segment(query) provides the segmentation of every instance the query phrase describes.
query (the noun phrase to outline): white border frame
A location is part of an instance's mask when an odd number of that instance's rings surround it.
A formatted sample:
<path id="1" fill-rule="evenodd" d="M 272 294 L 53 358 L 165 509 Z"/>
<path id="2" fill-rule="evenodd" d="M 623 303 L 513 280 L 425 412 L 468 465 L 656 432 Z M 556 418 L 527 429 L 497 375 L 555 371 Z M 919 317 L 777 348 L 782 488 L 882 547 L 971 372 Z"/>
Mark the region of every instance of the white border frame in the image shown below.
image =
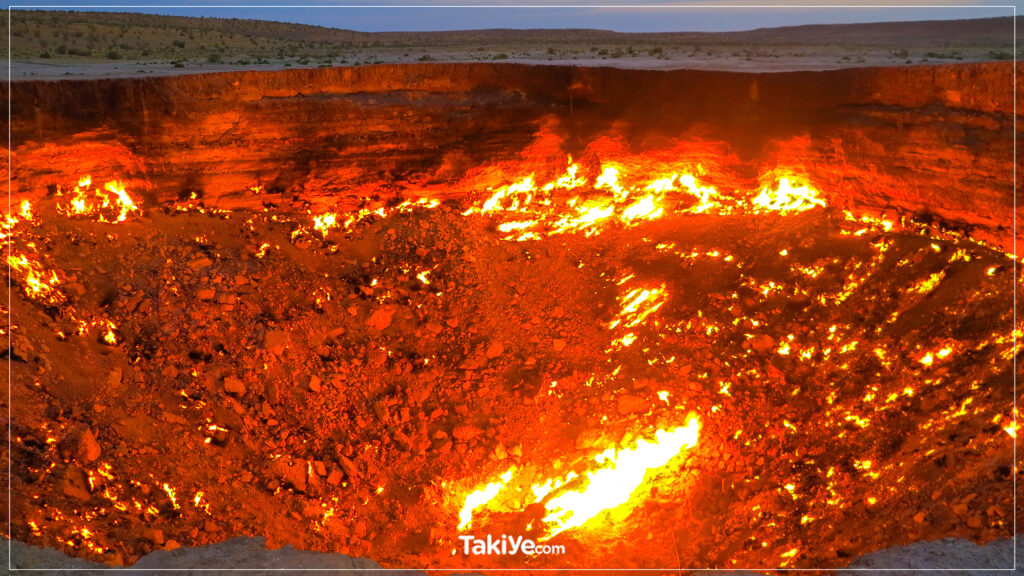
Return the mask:
<path id="1" fill-rule="evenodd" d="M 789 5 L 727 4 L 641 5 L 603 4 L 446 4 L 429 5 L 375 4 L 264 5 L 172 4 L 137 5 L 127 4 L 8 5 L 8 76 L 7 80 L 8 94 L 7 110 L 8 130 L 8 214 L 11 213 L 12 144 L 11 103 L 12 74 L 11 11 L 16 9 L 144 8 L 360 8 L 409 9 L 510 8 L 545 9 L 596 8 L 663 9 L 746 9 L 895 8 L 907 9 L 930 8 L 1012 8 L 1013 38 L 1012 88 L 1013 92 L 1013 230 L 1013 304 L 1012 349 L 1016 351 L 1017 309 L 1017 120 L 1017 0 L 1013 4 L 937 5 L 856 4 L 852 5 L 793 4 Z M 1007 568 L 722 568 L 475 568 L 172 568 L 13 568 L 12 563 L 13 540 L 8 540 L 8 571 L 105 571 L 143 571 L 166 572 L 193 571 L 285 571 L 336 572 L 429 572 L 433 571 L 456 572 L 466 570 L 482 572 L 660 572 L 701 571 L 724 572 L 748 571 L 757 572 L 773 571 L 798 572 L 804 571 L 895 572 L 1015 572 L 1017 567 L 1017 474 L 1013 474 L 1013 567 Z M 11 362 L 8 358 L 8 535 L 12 526 L 12 383 Z M 1013 425 L 1017 429 L 1017 354 L 1013 354 Z M 11 345 L 11 288 L 11 266 L 8 262 L 8 349 Z M 1017 438 L 1013 435 L 1013 469 L 1017 467 Z"/>

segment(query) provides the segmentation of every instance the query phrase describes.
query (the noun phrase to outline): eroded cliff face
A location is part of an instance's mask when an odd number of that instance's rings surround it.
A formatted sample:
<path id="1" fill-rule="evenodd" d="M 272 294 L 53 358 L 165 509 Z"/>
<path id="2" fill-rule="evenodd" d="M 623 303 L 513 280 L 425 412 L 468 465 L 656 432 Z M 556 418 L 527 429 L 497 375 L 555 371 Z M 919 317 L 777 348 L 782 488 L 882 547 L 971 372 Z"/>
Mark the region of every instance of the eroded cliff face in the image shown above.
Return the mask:
<path id="1" fill-rule="evenodd" d="M 837 207 L 933 217 L 971 229 L 973 236 L 1009 249 L 1014 237 L 1013 76 L 1010 63 L 994 63 L 768 74 L 632 70 L 484 64 L 423 64 L 91 81 L 17 82 L 10 86 L 12 129 L 11 200 L 38 198 L 89 173 L 98 179 L 119 178 L 147 203 L 164 203 L 194 194 L 219 207 L 324 204 L 355 208 L 363 197 L 460 196 L 536 172 L 545 176 L 562 172 L 567 154 L 589 166 L 626 157 L 675 158 L 702 165 L 706 181 L 723 189 L 756 186 L 758 176 L 780 167 L 802 173 Z"/>

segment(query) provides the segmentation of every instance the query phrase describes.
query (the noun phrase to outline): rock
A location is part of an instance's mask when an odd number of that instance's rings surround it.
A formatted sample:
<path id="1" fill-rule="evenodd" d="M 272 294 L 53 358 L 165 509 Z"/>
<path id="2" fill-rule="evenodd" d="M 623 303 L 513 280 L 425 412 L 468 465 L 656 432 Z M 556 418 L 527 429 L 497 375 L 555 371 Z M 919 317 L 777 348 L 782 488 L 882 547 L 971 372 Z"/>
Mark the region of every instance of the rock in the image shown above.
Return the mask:
<path id="1" fill-rule="evenodd" d="M 273 330 L 265 332 L 263 343 L 265 349 L 276 355 L 281 355 L 288 346 L 289 342 L 289 335 L 287 332 L 278 330 Z"/>
<path id="2" fill-rule="evenodd" d="M 284 457 L 276 460 L 272 467 L 272 471 L 277 478 L 294 489 L 295 491 L 304 493 L 307 489 L 307 479 L 308 467 L 306 461 L 302 459 L 298 459 L 290 463 Z"/>
<path id="3" fill-rule="evenodd" d="M 122 380 L 122 371 L 120 367 L 115 367 L 107 374 L 107 385 L 110 387 L 116 387 L 120 385 Z"/>
<path id="4" fill-rule="evenodd" d="M 326 467 L 323 461 L 317 460 L 312 462 L 313 468 L 316 474 L 322 477 L 327 475 Z"/>
<path id="5" fill-rule="evenodd" d="M 381 422 L 386 425 L 390 425 L 391 419 L 387 404 L 387 402 L 382 399 L 374 402 L 373 405 L 373 409 L 375 414 Z"/>
<path id="6" fill-rule="evenodd" d="M 313 374 L 310 378 L 308 385 L 308 389 L 313 392 L 321 392 L 321 382 L 320 378 Z"/>
<path id="7" fill-rule="evenodd" d="M 206 301 L 212 300 L 216 294 L 216 290 L 213 288 L 203 288 L 197 291 L 196 295 L 198 299 Z"/>
<path id="8" fill-rule="evenodd" d="M 500 357 L 504 351 L 504 345 L 499 340 L 495 340 L 490 343 L 485 352 L 486 357 L 489 359 L 494 359 Z"/>
<path id="9" fill-rule="evenodd" d="M 61 481 L 61 487 L 62 491 L 65 495 L 83 502 L 89 501 L 91 495 L 88 486 L 88 478 L 85 472 L 80 468 L 74 467 L 67 468 Z"/>
<path id="10" fill-rule="evenodd" d="M 343 478 L 343 474 L 341 470 L 337 468 L 333 468 L 328 475 L 326 480 L 329 485 L 335 486 L 339 485 Z"/>
<path id="11" fill-rule="evenodd" d="M 391 324 L 395 309 L 389 306 L 376 309 L 365 322 L 368 327 L 377 331 L 382 331 L 387 328 Z"/>
<path id="12" fill-rule="evenodd" d="M 925 512 L 918 512 L 913 518 L 914 522 L 915 522 L 919 524 L 924 523 L 926 516 Z"/>
<path id="13" fill-rule="evenodd" d="M 565 339 L 552 339 L 552 348 L 554 352 L 558 353 L 565 349 L 566 343 Z"/>
<path id="14" fill-rule="evenodd" d="M 342 454 L 339 458 L 339 462 L 346 475 L 350 481 L 355 481 L 358 477 L 358 472 L 356 467 L 354 463 Z"/>
<path id="15" fill-rule="evenodd" d="M 240 379 L 234 376 L 226 376 L 223 381 L 225 390 L 228 393 L 237 396 L 245 395 L 246 388 L 244 382 Z"/>
<path id="16" fill-rule="evenodd" d="M 181 547 L 181 544 L 176 541 L 177 540 L 167 540 L 163 547 L 163 550 L 172 551 L 177 549 Z"/>
<path id="17" fill-rule="evenodd" d="M 164 543 L 164 535 L 161 529 L 148 527 L 143 529 L 142 534 L 143 537 L 153 543 L 153 544 L 160 545 Z"/>
<path id="18" fill-rule="evenodd" d="M 26 337 L 21 334 L 14 334 L 11 338 L 10 355 L 13 360 L 24 361 L 30 360 L 34 355 L 34 348 Z"/>
<path id="19" fill-rule="evenodd" d="M 625 394 L 618 397 L 618 412 L 623 415 L 642 413 L 649 411 L 651 404 L 648 400 L 634 395 Z"/>
<path id="20" fill-rule="evenodd" d="M 76 458 L 83 463 L 90 463 L 98 459 L 101 453 L 101 448 L 91 430 L 86 428 L 79 438 L 76 450 Z"/>
<path id="21" fill-rule="evenodd" d="M 201 257 L 193 260 L 188 263 L 189 268 L 196 272 L 205 269 L 213 264 L 212 260 L 206 257 Z"/>
<path id="22" fill-rule="evenodd" d="M 774 341 L 772 337 L 767 335 L 761 334 L 747 341 L 747 345 L 757 352 L 762 353 L 770 351 L 774 345 Z"/>
<path id="23" fill-rule="evenodd" d="M 471 439 L 483 433 L 479 428 L 471 425 L 459 425 L 454 428 L 451 435 L 458 440 L 462 440 L 463 441 Z"/>
<path id="24" fill-rule="evenodd" d="M 504 460 L 508 458 L 508 454 L 507 450 L 503 444 L 499 443 L 496 447 L 493 454 L 495 460 Z"/>
<path id="25" fill-rule="evenodd" d="M 407 451 L 412 450 L 412 442 L 410 438 L 405 434 L 399 430 L 395 430 L 393 434 L 394 439 Z"/>

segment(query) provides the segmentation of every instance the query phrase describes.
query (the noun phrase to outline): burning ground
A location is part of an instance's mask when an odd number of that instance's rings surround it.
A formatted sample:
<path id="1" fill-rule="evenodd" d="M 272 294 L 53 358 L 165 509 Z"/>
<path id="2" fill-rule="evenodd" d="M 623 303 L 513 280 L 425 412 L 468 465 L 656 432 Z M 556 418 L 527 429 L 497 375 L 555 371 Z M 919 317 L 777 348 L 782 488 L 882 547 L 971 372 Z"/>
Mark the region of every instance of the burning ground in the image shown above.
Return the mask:
<path id="1" fill-rule="evenodd" d="M 699 165 L 639 170 L 628 161 L 572 164 L 551 180 L 528 176 L 448 201 L 428 196 L 303 212 L 279 209 L 258 183 L 251 188 L 264 210 L 218 209 L 195 197 L 157 206 L 141 203 L 111 173 L 68 184 L 37 201 L 16 206 L 5 227 L 11 311 L 13 539 L 112 564 L 128 564 L 153 549 L 218 542 L 235 535 L 265 535 L 271 543 L 369 557 L 393 567 L 840 567 L 859 554 L 904 543 L 954 536 L 985 542 L 1012 536 L 1013 460 L 1013 260 L 1004 253 L 930 223 L 833 209 L 801 174 L 775 169 L 751 190 L 713 187 Z M 507 533 L 566 547 L 563 556 L 464 557 L 458 536 Z"/>

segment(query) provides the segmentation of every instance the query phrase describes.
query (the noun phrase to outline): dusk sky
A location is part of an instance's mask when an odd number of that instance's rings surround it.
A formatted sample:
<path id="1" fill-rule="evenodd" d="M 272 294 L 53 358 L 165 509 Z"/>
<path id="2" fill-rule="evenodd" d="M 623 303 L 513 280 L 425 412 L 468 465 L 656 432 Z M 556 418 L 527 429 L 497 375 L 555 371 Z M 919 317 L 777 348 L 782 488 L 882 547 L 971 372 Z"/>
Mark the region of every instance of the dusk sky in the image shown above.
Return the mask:
<path id="1" fill-rule="evenodd" d="M 667 1 L 648 0 L 644 6 L 615 6 L 609 2 L 473 2 L 474 7 L 449 7 L 460 2 L 390 2 L 349 2 L 308 0 L 300 2 L 227 2 L 209 2 L 219 7 L 199 6 L 199 2 L 138 1 L 98 2 L 48 0 L 30 1 L 14 3 L 11 8 L 64 6 L 75 10 L 106 10 L 140 12 L 174 15 L 263 19 L 317 25 L 364 31 L 445 30 L 495 28 L 594 28 L 628 32 L 686 31 L 730 31 L 791 25 L 993 17 L 1014 15 L 1014 3 L 996 0 L 960 0 L 956 2 L 872 2 L 873 6 L 854 6 L 856 2 L 815 2 L 750 0 L 727 2 L 719 0 Z M 799 5 L 795 7 L 770 7 L 774 4 Z"/>

